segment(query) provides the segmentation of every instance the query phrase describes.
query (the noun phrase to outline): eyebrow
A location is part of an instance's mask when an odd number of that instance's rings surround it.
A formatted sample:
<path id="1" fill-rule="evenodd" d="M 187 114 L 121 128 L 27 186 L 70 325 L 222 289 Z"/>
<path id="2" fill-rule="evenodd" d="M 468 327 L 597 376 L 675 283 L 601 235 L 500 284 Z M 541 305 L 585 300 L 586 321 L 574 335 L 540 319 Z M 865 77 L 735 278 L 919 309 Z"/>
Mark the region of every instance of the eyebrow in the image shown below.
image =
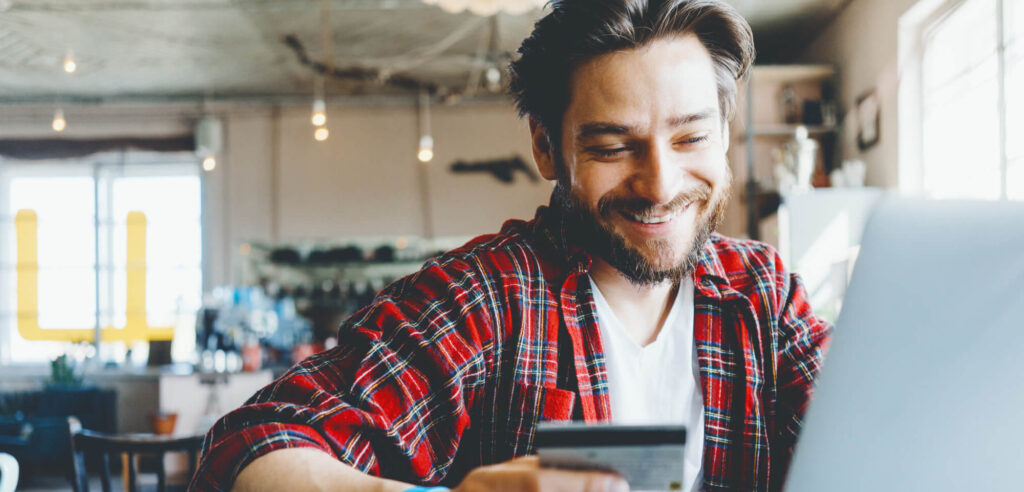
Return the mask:
<path id="1" fill-rule="evenodd" d="M 717 109 L 710 109 L 710 108 L 699 112 L 670 118 L 668 121 L 668 125 L 673 128 L 685 125 L 693 122 L 712 119 L 717 116 Z"/>
<path id="2" fill-rule="evenodd" d="M 599 135 L 627 135 L 633 133 L 637 133 L 636 128 L 631 126 L 607 122 L 590 122 L 580 125 L 576 133 L 577 140 Z M 668 126 L 674 128 L 698 121 L 712 119 L 717 115 L 717 110 L 709 108 L 698 112 L 671 117 L 667 121 Z"/>

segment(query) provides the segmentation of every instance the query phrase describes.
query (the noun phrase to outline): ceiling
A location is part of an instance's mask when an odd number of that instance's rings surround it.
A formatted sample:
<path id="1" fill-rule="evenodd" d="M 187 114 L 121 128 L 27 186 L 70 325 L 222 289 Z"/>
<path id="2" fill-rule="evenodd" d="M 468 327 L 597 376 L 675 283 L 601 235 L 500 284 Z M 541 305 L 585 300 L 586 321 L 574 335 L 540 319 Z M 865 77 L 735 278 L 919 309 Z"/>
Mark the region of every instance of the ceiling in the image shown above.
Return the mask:
<path id="1" fill-rule="evenodd" d="M 505 64 L 542 12 L 538 9 L 523 15 L 480 17 L 470 13 L 450 14 L 420 0 L 0 0 L 0 104 L 86 102 L 309 98 L 321 73 L 329 95 L 367 95 L 408 94 L 423 86 L 452 97 L 493 93 L 500 87 L 487 83 L 487 69 Z M 786 61 L 850 0 L 730 0 L 753 24 L 760 62 Z M 72 53 L 79 69 L 72 75 L 60 69 L 67 53 Z"/>

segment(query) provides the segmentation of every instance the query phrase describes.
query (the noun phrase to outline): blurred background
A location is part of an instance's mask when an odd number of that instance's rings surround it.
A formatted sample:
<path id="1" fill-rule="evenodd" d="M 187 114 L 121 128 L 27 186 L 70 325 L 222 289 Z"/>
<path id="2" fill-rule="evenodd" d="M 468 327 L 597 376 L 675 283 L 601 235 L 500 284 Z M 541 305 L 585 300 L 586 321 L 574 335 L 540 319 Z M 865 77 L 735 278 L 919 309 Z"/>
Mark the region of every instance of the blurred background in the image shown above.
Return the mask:
<path id="1" fill-rule="evenodd" d="M 0 0 L 0 450 L 19 459 L 23 489 L 67 489 L 67 415 L 77 415 L 87 428 L 110 432 L 162 432 L 184 436 L 204 433 L 212 422 L 301 358 L 337 344 L 337 324 L 370 301 L 382 286 L 418 269 L 424 259 L 499 227 L 506 218 L 531 218 L 553 188 L 533 169 L 527 123 L 517 118 L 506 92 L 505 66 L 544 9 L 541 0 Z M 790 267 L 803 275 L 818 314 L 836 319 L 870 205 L 883 193 L 991 200 L 1024 199 L 1024 113 L 1024 3 L 1016 0 L 730 0 L 754 27 L 758 64 L 742 87 L 729 151 L 735 190 L 721 233 L 773 243 Z"/>

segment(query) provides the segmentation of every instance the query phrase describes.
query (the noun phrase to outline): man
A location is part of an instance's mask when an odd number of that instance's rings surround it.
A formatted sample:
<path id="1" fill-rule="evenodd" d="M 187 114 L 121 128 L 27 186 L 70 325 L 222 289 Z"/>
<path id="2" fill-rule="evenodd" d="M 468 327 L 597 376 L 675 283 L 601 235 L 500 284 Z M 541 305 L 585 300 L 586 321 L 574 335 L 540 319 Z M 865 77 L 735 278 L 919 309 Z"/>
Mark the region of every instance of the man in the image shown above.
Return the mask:
<path id="1" fill-rule="evenodd" d="M 196 489 L 422 490 L 412 484 L 445 485 L 460 490 L 625 490 L 624 481 L 610 474 L 540 468 L 531 451 L 536 425 L 543 420 L 678 422 L 690 429 L 685 461 L 691 490 L 778 490 L 781 485 L 831 328 L 811 314 L 802 287 L 768 246 L 713 235 L 729 195 L 728 126 L 737 87 L 754 57 L 750 27 L 731 7 L 714 0 L 561 0 L 538 23 L 511 66 L 511 87 L 521 113 L 529 117 L 535 162 L 544 177 L 558 181 L 549 207 L 541 207 L 533 222 L 508 221 L 499 234 L 483 236 L 426 264 L 420 272 L 395 283 L 339 328 L 339 347 L 305 360 L 214 426 L 206 439 L 202 464 L 192 485 Z"/>

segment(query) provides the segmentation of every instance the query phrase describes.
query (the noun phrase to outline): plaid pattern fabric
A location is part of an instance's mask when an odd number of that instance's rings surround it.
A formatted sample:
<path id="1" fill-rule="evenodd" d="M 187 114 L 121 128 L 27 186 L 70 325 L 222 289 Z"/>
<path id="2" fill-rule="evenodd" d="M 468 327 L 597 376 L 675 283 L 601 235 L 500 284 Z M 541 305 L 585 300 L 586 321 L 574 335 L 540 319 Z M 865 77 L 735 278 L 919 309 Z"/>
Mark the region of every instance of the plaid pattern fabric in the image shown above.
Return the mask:
<path id="1" fill-rule="evenodd" d="M 508 221 L 497 235 L 482 236 L 425 264 L 422 270 L 387 287 L 371 304 L 348 319 L 339 329 L 339 346 L 301 362 L 214 425 L 205 440 L 200 467 L 190 487 L 197 490 L 229 489 L 239 471 L 254 459 L 278 448 L 316 447 L 365 472 L 414 483 L 455 485 L 473 468 L 531 453 L 534 430 L 540 420 L 607 421 L 610 416 L 607 382 L 595 306 L 585 275 L 591 259 L 580 247 L 566 243 L 564 225 L 555 208 L 541 207 L 534 221 Z M 784 270 L 776 253 L 762 243 L 734 241 L 714 234 L 703 249 L 695 275 L 695 335 L 705 406 L 704 480 L 707 490 L 779 490 L 831 329 L 811 314 L 801 282 Z"/>

